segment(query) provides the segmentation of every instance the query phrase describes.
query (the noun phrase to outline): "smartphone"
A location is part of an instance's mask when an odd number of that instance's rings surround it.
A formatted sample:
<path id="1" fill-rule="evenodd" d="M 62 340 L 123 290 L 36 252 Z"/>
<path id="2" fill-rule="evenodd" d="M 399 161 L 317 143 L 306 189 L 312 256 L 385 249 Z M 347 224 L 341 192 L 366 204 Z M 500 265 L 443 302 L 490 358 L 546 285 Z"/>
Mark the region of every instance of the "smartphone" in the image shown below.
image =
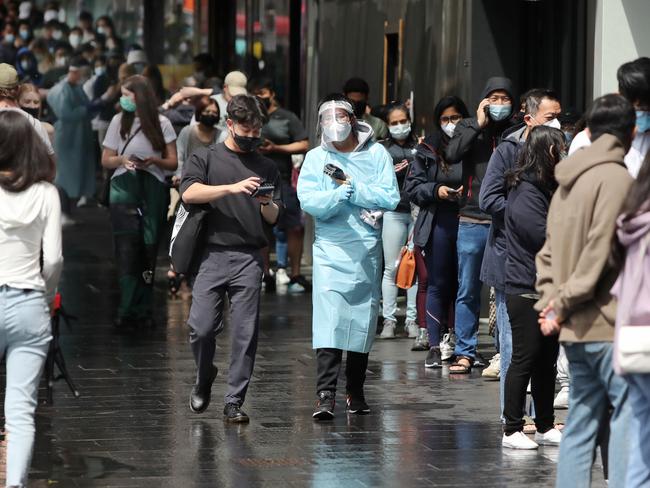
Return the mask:
<path id="1" fill-rule="evenodd" d="M 347 180 L 347 176 L 345 174 L 342 169 L 333 164 L 329 163 L 324 166 L 324 173 L 332 178 L 331 179 L 344 181 Z"/>
<path id="2" fill-rule="evenodd" d="M 460 193 L 460 189 L 455 189 L 449 188 L 447 191 L 448 194 L 458 194 Z"/>
<path id="3" fill-rule="evenodd" d="M 274 185 L 270 183 L 263 182 L 251 195 L 252 197 L 263 196 L 268 196 L 273 194 L 275 189 Z"/>
<path id="4" fill-rule="evenodd" d="M 142 167 L 145 161 L 144 160 L 138 156 L 134 155 L 131 155 L 128 157 L 129 161 L 130 161 L 134 163 L 136 167 Z"/>

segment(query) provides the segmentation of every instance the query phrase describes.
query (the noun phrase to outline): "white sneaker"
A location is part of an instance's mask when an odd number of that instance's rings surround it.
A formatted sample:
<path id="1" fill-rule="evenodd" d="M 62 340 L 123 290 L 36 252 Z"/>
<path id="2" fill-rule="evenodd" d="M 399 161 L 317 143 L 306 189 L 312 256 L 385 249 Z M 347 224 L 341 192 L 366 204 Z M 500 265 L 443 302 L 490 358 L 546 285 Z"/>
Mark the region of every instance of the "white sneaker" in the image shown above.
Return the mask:
<path id="1" fill-rule="evenodd" d="M 447 361 L 453 356 L 455 348 L 455 335 L 452 333 L 447 333 L 443 335 L 442 340 L 439 345 L 441 353 L 441 361 Z"/>
<path id="2" fill-rule="evenodd" d="M 383 329 L 379 337 L 381 339 L 394 339 L 395 337 L 396 322 L 392 320 L 384 320 L 383 325 Z"/>
<path id="3" fill-rule="evenodd" d="M 79 208 L 83 207 L 88 206 L 89 202 L 87 197 L 85 196 L 81 196 L 77 202 L 77 207 Z"/>
<path id="4" fill-rule="evenodd" d="M 560 445 L 562 437 L 562 433 L 555 428 L 553 428 L 543 434 L 536 432 L 534 437 L 535 441 L 540 445 L 545 445 L 556 446 Z"/>
<path id="5" fill-rule="evenodd" d="M 523 433 L 524 432 L 519 431 L 509 436 L 503 433 L 502 443 L 502 447 L 514 449 L 527 450 L 532 450 L 536 449 L 540 446 Z"/>
<path id="6" fill-rule="evenodd" d="M 563 386 L 556 396 L 553 405 L 555 409 L 568 409 L 569 405 L 569 386 Z"/>
<path id="7" fill-rule="evenodd" d="M 286 285 L 290 283 L 290 278 L 287 274 L 285 269 L 283 268 L 278 268 L 275 274 L 276 285 L 278 286 L 282 286 Z"/>
<path id="8" fill-rule="evenodd" d="M 419 327 L 415 321 L 411 320 L 407 320 L 405 323 L 405 331 L 407 334 L 408 338 L 414 338 L 418 337 L 419 329 Z"/>
<path id="9" fill-rule="evenodd" d="M 497 353 L 490 359 L 489 364 L 482 372 L 482 377 L 491 380 L 496 380 L 500 379 L 500 355 L 501 354 Z"/>

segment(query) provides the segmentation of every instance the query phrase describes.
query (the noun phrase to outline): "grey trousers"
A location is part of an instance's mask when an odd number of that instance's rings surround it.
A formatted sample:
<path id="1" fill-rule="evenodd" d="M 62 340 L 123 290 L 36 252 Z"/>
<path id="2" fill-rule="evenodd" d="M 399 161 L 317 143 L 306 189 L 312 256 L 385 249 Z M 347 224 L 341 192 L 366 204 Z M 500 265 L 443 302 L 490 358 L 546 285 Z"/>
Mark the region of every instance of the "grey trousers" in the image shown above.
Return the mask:
<path id="1" fill-rule="evenodd" d="M 228 378 L 228 387 L 225 399 L 226 403 L 243 404 L 254 366 L 258 338 L 260 297 L 263 268 L 261 253 L 257 250 L 246 248 L 226 248 L 214 246 L 208 246 L 201 259 L 201 263 L 193 284 L 192 301 L 188 323 L 190 327 L 190 342 L 197 367 L 196 385 L 205 385 L 212 375 L 212 368 L 216 347 L 216 337 L 224 328 L 224 300 L 227 293 L 230 302 L 231 348 L 231 357 Z"/>

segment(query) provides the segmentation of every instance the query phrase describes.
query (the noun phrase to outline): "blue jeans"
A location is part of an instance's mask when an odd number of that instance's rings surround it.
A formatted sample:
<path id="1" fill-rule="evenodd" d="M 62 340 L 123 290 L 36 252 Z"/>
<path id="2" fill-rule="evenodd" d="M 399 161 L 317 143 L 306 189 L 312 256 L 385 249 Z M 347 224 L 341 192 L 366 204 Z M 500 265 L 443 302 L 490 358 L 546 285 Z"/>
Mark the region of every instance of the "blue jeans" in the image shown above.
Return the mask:
<path id="1" fill-rule="evenodd" d="M 281 229 L 274 225 L 273 230 L 275 237 L 275 245 L 277 268 L 288 268 L 288 246 L 287 235 L 285 231 Z"/>
<path id="2" fill-rule="evenodd" d="M 490 225 L 471 223 L 460 221 L 458 229 L 457 245 L 458 265 L 458 287 L 455 312 L 455 325 L 456 341 L 455 354 L 475 358 L 478 339 L 477 335 L 480 309 L 480 298 L 482 286 L 480 279 L 480 272 L 484 251 L 488 236 Z"/>
<path id="3" fill-rule="evenodd" d="M 505 382 L 507 373 L 512 357 L 512 332 L 506 304 L 506 295 L 503 290 L 495 289 L 496 301 L 496 310 L 497 314 L 496 318 L 498 333 L 498 337 L 500 357 L 500 414 L 502 422 L 506 421 L 503 415 L 504 407 L 504 402 Z"/>
<path id="4" fill-rule="evenodd" d="M 624 377 L 628 384 L 628 401 L 632 411 L 629 434 L 630 452 L 625 487 L 630 488 L 640 488 L 650 486 L 650 374 L 631 374 Z"/>
<path id="5" fill-rule="evenodd" d="M 388 211 L 383 214 L 382 242 L 384 257 L 384 269 L 382 283 L 383 318 L 387 320 L 396 321 L 398 288 L 395 284 L 395 263 L 399 256 L 401 249 L 406 243 L 409 234 L 412 230 L 413 223 L 410 213 Z M 407 292 L 407 299 L 406 320 L 415 322 L 417 318 L 416 305 L 417 286 L 415 283 Z"/>
<path id="6" fill-rule="evenodd" d="M 609 488 L 622 488 L 626 486 L 625 480 L 630 446 L 628 430 L 631 419 L 631 408 L 627 401 L 628 387 L 625 380 L 614 373 L 612 365 L 612 342 L 593 342 L 589 343 L 563 343 L 569 363 L 570 377 L 569 411 L 560 448 L 556 488 L 588 488 L 591 483 L 591 472 L 600 424 L 606 416 L 610 403 L 613 408 L 610 423 L 610 434 L 608 450 L 609 460 Z"/>
<path id="7" fill-rule="evenodd" d="M 6 368 L 5 421 L 7 435 L 6 486 L 27 486 L 27 477 L 31 461 L 35 431 L 34 416 L 37 404 L 38 387 L 51 339 L 50 318 L 43 292 L 32 290 L 24 290 L 1 285 L 0 290 L 0 356 L 6 353 Z"/>

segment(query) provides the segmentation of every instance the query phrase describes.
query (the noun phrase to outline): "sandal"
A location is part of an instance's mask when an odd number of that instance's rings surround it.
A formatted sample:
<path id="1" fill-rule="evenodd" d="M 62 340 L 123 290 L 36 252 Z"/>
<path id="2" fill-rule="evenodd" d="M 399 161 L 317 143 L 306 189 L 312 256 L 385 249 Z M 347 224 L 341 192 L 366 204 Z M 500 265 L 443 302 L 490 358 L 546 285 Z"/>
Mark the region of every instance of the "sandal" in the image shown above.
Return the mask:
<path id="1" fill-rule="evenodd" d="M 457 356 L 455 361 L 451 364 L 449 370 L 450 374 L 470 374 L 473 364 L 473 359 L 469 357 L 465 356 Z"/>

